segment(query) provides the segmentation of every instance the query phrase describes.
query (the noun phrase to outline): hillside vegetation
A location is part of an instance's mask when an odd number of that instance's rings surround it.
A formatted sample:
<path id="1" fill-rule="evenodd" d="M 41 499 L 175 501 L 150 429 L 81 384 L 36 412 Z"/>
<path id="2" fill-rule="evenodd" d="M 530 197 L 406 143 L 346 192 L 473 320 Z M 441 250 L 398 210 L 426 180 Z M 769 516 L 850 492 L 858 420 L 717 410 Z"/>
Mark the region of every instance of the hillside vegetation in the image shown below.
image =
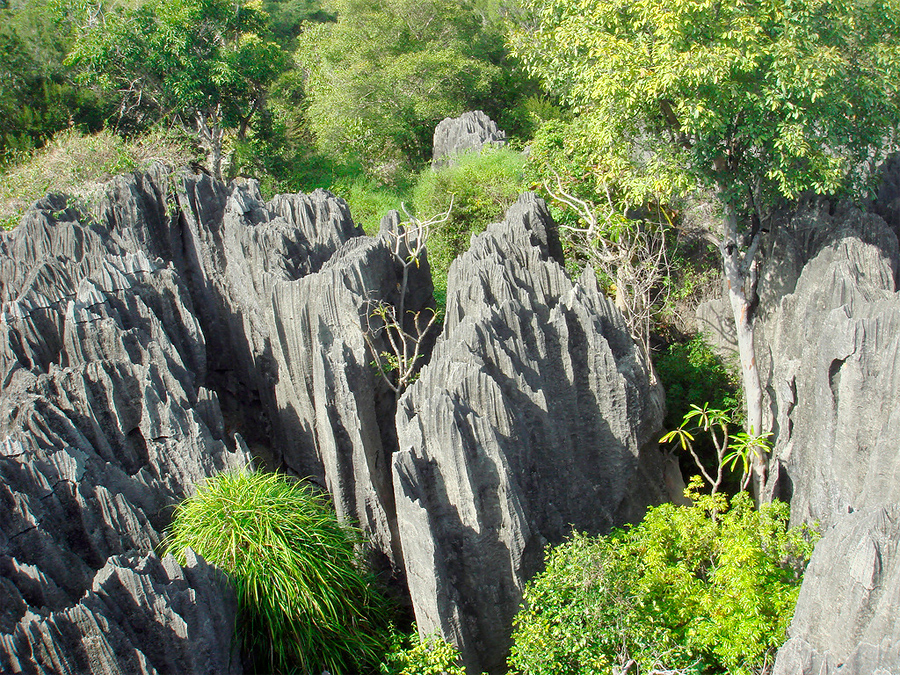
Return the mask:
<path id="1" fill-rule="evenodd" d="M 89 210 L 98 183 L 160 161 L 174 170 L 188 163 L 219 178 L 256 177 L 265 196 L 326 188 L 345 199 L 356 222 L 373 235 L 387 211 L 401 208 L 424 219 L 450 210 L 427 244 L 438 305 L 443 303 L 449 265 L 489 223 L 498 221 L 521 192 L 532 189 L 548 201 L 560 226 L 569 274 L 593 270 L 670 397 L 668 424 L 687 472 L 722 473 L 713 487 L 692 483 L 692 506 L 652 508 L 643 524 L 598 538 L 579 534 L 546 555 L 546 571 L 531 582 L 515 630 L 510 669 L 524 674 L 609 672 L 766 673 L 785 634 L 814 535 L 789 528 L 783 503 L 757 508 L 748 492 L 766 481 L 771 432 L 765 425 L 754 338 L 763 238 L 804 195 L 838 195 L 861 203 L 870 197 L 881 161 L 896 150 L 900 120 L 900 13 L 892 0 L 777 0 L 770 2 L 713 0 L 102 0 L 0 0 L 0 226 L 14 228 L 28 206 L 48 192 L 74 193 Z M 271 591 L 289 596 L 282 604 L 240 580 L 256 558 L 238 562 L 232 549 L 195 549 L 232 572 L 248 622 L 241 643 L 281 672 L 376 672 L 404 675 L 462 671 L 453 648 L 438 638 L 419 639 L 401 611 L 389 627 L 386 605 L 354 552 L 355 534 L 335 522 L 322 501 L 291 485 L 267 484 L 324 522 L 353 585 L 351 597 L 329 575 L 320 575 L 324 601 L 309 588 Z M 482 109 L 508 133 L 508 145 L 463 157 L 453 167 L 431 169 L 432 135 L 438 121 Z M 692 316 L 698 301 L 720 293 L 725 278 L 735 321 L 739 363 L 724 363 L 697 333 Z M 171 542 L 194 545 L 193 523 L 202 521 L 212 537 L 223 531 L 200 500 L 182 506 Z M 700 227 L 688 229 L 684 214 L 699 203 L 710 216 Z M 316 558 L 307 577 L 333 568 Z M 356 643 L 344 633 L 359 625 Z M 304 536 L 288 528 L 284 540 Z M 274 651 L 259 656 L 263 641 Z"/>

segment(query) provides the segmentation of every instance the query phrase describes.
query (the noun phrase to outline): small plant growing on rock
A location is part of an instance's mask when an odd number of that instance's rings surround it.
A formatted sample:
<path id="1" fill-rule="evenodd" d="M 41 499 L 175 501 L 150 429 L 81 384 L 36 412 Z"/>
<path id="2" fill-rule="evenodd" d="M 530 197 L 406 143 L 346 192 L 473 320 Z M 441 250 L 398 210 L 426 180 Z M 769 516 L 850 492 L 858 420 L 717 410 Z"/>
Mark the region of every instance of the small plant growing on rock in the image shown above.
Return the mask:
<path id="1" fill-rule="evenodd" d="M 357 553 L 358 535 L 338 521 L 327 497 L 314 493 L 311 488 L 273 473 L 246 472 L 222 474 L 210 479 L 176 509 L 174 520 L 166 541 L 166 550 L 183 563 L 187 546 L 227 572 L 235 588 L 240 612 L 238 630 L 245 650 L 261 672 L 298 672 L 318 675 L 326 669 L 335 675 L 361 671 L 379 662 L 387 644 L 387 603 L 375 589 L 372 576 L 365 570 Z"/>
<path id="2" fill-rule="evenodd" d="M 684 450 L 689 452 L 703 477 L 709 484 L 714 495 L 722 485 L 725 468 L 734 471 L 739 463 L 742 468 L 740 490 L 746 490 L 750 480 L 752 464 L 755 455 L 764 459 L 771 449 L 769 441 L 770 433 L 752 436 L 744 432 L 729 435 L 729 425 L 735 424 L 733 412 L 709 407 L 708 403 L 700 407 L 692 403 L 691 408 L 685 415 L 680 426 L 662 436 L 659 442 L 666 443 L 676 443 Z M 698 430 L 709 434 L 716 452 L 715 478 L 707 468 L 694 448 L 695 434 Z"/>
<path id="3" fill-rule="evenodd" d="M 417 379 L 424 341 L 440 317 L 436 309 L 428 308 L 415 312 L 405 310 L 405 302 L 409 281 L 409 271 L 414 265 L 418 268 L 425 255 L 426 247 L 432 228 L 445 222 L 450 216 L 454 201 L 451 196 L 449 209 L 445 212 L 426 220 L 420 220 L 409 214 L 404 205 L 403 209 L 407 220 L 398 224 L 397 229 L 386 232 L 386 240 L 394 257 L 402 266 L 402 278 L 399 288 L 399 301 L 396 307 L 383 301 L 375 301 L 368 317 L 369 321 L 364 337 L 374 359 L 372 365 L 398 397 Z M 379 350 L 373 339 L 383 333 L 391 351 Z"/>

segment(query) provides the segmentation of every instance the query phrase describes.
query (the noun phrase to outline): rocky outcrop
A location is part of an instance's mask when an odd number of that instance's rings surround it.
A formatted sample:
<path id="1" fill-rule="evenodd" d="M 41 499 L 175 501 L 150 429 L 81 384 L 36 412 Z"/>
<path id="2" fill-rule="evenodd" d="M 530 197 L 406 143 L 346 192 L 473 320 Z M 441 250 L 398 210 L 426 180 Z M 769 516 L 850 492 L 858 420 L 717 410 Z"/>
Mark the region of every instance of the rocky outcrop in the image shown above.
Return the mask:
<path id="1" fill-rule="evenodd" d="M 275 286 L 272 301 L 276 340 L 274 349 L 279 375 L 275 390 L 284 426 L 295 442 L 284 449 L 285 464 L 301 475 L 309 475 L 310 448 L 323 474 L 323 480 L 334 498 L 339 517 L 361 524 L 370 538 L 398 570 L 402 565 L 389 460 L 397 445 L 394 423 L 396 396 L 372 366 L 373 356 L 363 334 L 367 332 L 379 353 L 390 350 L 383 338 L 373 334 L 377 320 L 373 313 L 380 301 L 399 307 L 402 278 L 398 261 L 384 240 L 386 233 L 379 239 L 364 237 L 346 242 L 320 271 L 295 282 L 281 282 Z M 410 275 L 404 313 L 418 312 L 433 303 L 430 274 L 425 260 Z"/>
<path id="2" fill-rule="evenodd" d="M 769 426 L 777 435 L 769 492 L 790 498 L 794 522 L 817 522 L 824 527 L 832 525 L 841 514 L 870 506 L 900 503 L 900 485 L 895 478 L 900 469 L 900 414 L 895 403 L 900 379 L 900 297 L 895 292 L 897 243 L 880 218 L 855 211 L 843 214 L 845 228 L 832 228 L 833 234 L 804 268 L 793 288 L 762 323 L 759 357 L 765 390 L 768 394 Z"/>
<path id="3" fill-rule="evenodd" d="M 397 441 L 393 435 L 394 395 L 378 391 L 378 376 L 368 364 L 362 333 L 371 301 L 396 302 L 400 266 L 382 241 L 361 236 L 342 201 L 323 191 L 263 200 L 253 180 L 225 186 L 200 173 L 172 175 L 161 168 L 115 179 L 90 214 L 71 206 L 63 196 L 50 196 L 36 205 L 13 232 L 0 236 L 0 378 L 0 589 L 4 659 L 80 672 L 85 661 L 107 664 L 123 658 L 130 672 L 226 672 L 207 668 L 222 659 L 184 660 L 181 669 L 153 657 L 133 637 L 120 614 L 101 611 L 84 599 L 110 565 L 142 575 L 150 563 L 129 562 L 121 556 L 147 555 L 159 545 L 174 504 L 193 492 L 197 483 L 218 472 L 246 466 L 251 454 L 234 431 L 243 430 L 256 451 L 269 449 L 266 459 L 328 484 L 344 517 L 361 524 L 391 558 L 397 543 L 389 457 Z M 153 590 L 122 606 L 134 606 L 133 625 L 172 624 L 168 614 L 153 614 L 168 601 L 182 603 L 156 570 L 151 573 Z M 182 635 L 140 629 L 131 632 L 160 643 L 151 648 L 176 659 Z M 183 615 L 195 651 L 222 649 L 204 638 L 199 613 Z M 190 592 L 220 599 L 212 613 L 234 613 L 230 600 L 199 577 Z M 427 267 L 423 267 L 411 297 L 431 297 Z M 77 640 L 93 643 L 97 625 L 111 642 L 79 651 Z M 49 646 L 39 654 L 27 651 L 36 639 Z M 99 665 L 97 672 L 118 672 L 110 665 Z M 177 572 L 166 562 L 168 579 Z"/>
<path id="4" fill-rule="evenodd" d="M 27 675 L 49 673 L 77 673 L 81 675 L 155 675 L 191 673 L 213 675 L 240 675 L 242 669 L 234 638 L 236 606 L 233 592 L 227 578 L 188 549 L 186 566 L 181 568 L 170 555 L 161 560 L 153 554 L 112 557 L 95 576 L 91 587 L 76 605 L 41 616 L 30 613 L 15 625 L 10 635 L 0 635 L 0 671 Z M 18 569 L 18 575 L 29 578 L 33 586 L 38 587 L 45 583 L 32 569 Z M 15 593 L 3 598 L 4 622 L 15 600 Z M 8 590 L 8 577 L 0 577 L 0 592 Z"/>
<path id="5" fill-rule="evenodd" d="M 48 197 L 27 214 L 18 228 L 0 239 L 2 317 L 0 321 L 0 581 L 2 596 L 0 660 L 30 672 L 127 672 L 114 667 L 120 656 L 128 663 L 145 663 L 147 672 L 182 672 L 151 654 L 127 656 L 126 626 L 81 597 L 104 577 L 99 571 L 113 563 L 124 574 L 143 574 L 144 567 L 115 557 L 138 551 L 146 554 L 159 544 L 173 504 L 193 492 L 195 484 L 214 473 L 243 466 L 249 459 L 243 448 L 228 445 L 215 393 L 206 387 L 205 341 L 191 298 L 176 269 L 153 255 L 173 243 L 161 224 L 168 221 L 159 185 L 143 176 L 130 182 L 131 207 L 122 201 L 110 202 L 91 218 L 69 207 L 63 197 Z M 204 571 L 190 581 L 191 592 L 205 597 L 210 610 L 233 620 L 233 605 Z M 202 634 L 209 620 L 192 611 L 184 628 L 198 639 L 194 649 L 218 650 L 222 637 Z M 158 618 L 141 612 L 159 609 L 153 597 L 133 596 L 136 613 L 129 621 L 154 625 Z M 160 637 L 159 654 L 176 647 Z M 89 637 L 99 631 L 110 639 L 108 644 Z"/>
<path id="6" fill-rule="evenodd" d="M 453 157 L 468 152 L 478 152 L 486 145 L 505 146 L 506 133 L 499 129 L 498 125 L 482 111 L 478 111 L 468 112 L 456 118 L 446 118 L 437 125 L 433 138 L 433 153 L 432 166 L 436 169 L 454 164 Z"/>
<path id="7" fill-rule="evenodd" d="M 501 670 L 524 582 L 540 567 L 545 543 L 559 541 L 573 528 L 596 532 L 639 518 L 647 505 L 665 498 L 663 469 L 652 442 L 661 420 L 662 404 L 620 317 L 589 274 L 572 284 L 561 267 L 562 251 L 545 206 L 530 195 L 510 210 L 506 223 L 492 226 L 451 270 L 446 321 L 434 360 L 401 401 L 372 365 L 373 352 L 390 351 L 374 309 L 385 302 L 408 322 L 434 305 L 428 262 L 391 249 L 401 224 L 396 214 L 386 219 L 379 238 L 365 237 L 353 223 L 343 201 L 324 191 L 264 200 L 253 180 L 224 185 L 198 173 L 170 174 L 160 168 L 117 179 L 88 215 L 60 197 L 47 197 L 14 232 L 0 236 L 0 601 L 0 656 L 10 669 L 109 672 L 198 672 L 238 672 L 227 640 L 234 602 L 201 561 L 182 569 L 153 555 L 175 504 L 212 473 L 245 466 L 251 454 L 329 488 L 340 516 L 360 525 L 398 576 L 407 573 L 421 631 L 438 630 L 461 646 L 472 669 Z M 423 364 L 431 355 L 431 337 L 422 342 Z"/>
<path id="8" fill-rule="evenodd" d="M 818 543 L 805 575 L 786 644 L 779 651 L 773 675 L 891 675 L 900 672 L 900 624 L 897 620 L 897 609 L 900 605 L 900 504 L 887 507 L 875 507 L 846 516 Z"/>
<path id="9" fill-rule="evenodd" d="M 900 598 L 898 507 L 900 503 L 900 409 L 896 406 L 900 382 L 900 296 L 897 292 L 898 246 L 896 234 L 879 216 L 847 206 L 820 202 L 802 209 L 779 228 L 768 246 L 760 287 L 761 299 L 757 322 L 757 358 L 765 394 L 765 428 L 773 430 L 775 443 L 763 497 L 790 500 L 792 522 L 814 524 L 825 533 L 806 572 L 789 639 L 779 653 L 776 671 L 783 675 L 900 673 L 900 644 L 892 624 Z M 725 308 L 706 306 L 704 329 L 729 324 Z M 880 201 L 885 208 L 892 203 L 886 188 Z"/>
<path id="10" fill-rule="evenodd" d="M 512 618 L 517 609 L 525 581 L 539 569 L 546 543 L 559 541 L 573 529 L 602 533 L 615 525 L 640 518 L 646 505 L 663 499 L 662 474 L 652 442 L 662 420 L 661 394 L 648 383 L 648 375 L 620 316 L 589 273 L 573 284 L 559 263 L 561 253 L 552 222 L 542 201 L 527 194 L 510 210 L 504 223 L 491 225 L 450 268 L 445 326 L 430 363 L 399 403 L 397 425 L 400 448 L 393 461 L 394 485 L 404 560 L 419 630 L 424 634 L 437 631 L 461 647 L 469 672 L 503 671 Z"/>

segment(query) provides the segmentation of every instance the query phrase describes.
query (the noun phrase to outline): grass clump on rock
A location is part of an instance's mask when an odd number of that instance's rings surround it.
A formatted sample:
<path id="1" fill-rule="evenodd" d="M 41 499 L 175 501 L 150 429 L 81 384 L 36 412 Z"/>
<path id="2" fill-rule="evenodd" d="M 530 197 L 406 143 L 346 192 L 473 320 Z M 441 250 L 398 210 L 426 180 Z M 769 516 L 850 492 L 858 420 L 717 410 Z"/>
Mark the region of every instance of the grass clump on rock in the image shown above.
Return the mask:
<path id="1" fill-rule="evenodd" d="M 340 673 L 359 672 L 378 663 L 387 645 L 388 606 L 361 562 L 356 545 L 361 541 L 356 533 L 339 522 L 326 496 L 320 495 L 301 483 L 276 474 L 245 471 L 218 475 L 206 481 L 194 495 L 178 506 L 166 543 L 167 551 L 183 563 L 185 547 L 189 547 L 228 573 L 236 590 L 240 613 L 238 629 L 244 650 L 260 672 Z"/>

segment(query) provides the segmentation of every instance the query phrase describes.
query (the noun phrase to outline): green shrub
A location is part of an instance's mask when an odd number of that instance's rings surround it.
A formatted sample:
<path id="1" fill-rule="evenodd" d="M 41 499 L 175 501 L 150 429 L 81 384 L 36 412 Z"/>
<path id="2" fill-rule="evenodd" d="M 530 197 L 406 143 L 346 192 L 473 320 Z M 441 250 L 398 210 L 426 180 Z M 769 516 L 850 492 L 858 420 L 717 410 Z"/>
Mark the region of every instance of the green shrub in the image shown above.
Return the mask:
<path id="1" fill-rule="evenodd" d="M 438 636 L 421 639 L 413 625 L 413 633 L 410 637 L 394 633 L 392 646 L 380 668 L 382 675 L 466 675 L 465 670 L 462 666 L 459 652 L 456 647 Z"/>
<path id="2" fill-rule="evenodd" d="M 404 194 L 401 189 L 384 185 L 370 178 L 363 176 L 340 178 L 330 189 L 338 196 L 342 197 L 346 200 L 354 222 L 362 227 L 368 235 L 375 236 L 379 231 L 381 220 L 390 210 L 399 210 L 404 199 Z"/>
<path id="3" fill-rule="evenodd" d="M 779 501 L 755 510 L 748 493 L 740 493 L 729 502 L 722 494 L 701 496 L 696 478 L 688 492 L 695 504 L 687 508 L 667 504 L 650 509 L 639 525 L 596 538 L 578 534 L 548 553 L 545 571 L 526 586 L 524 607 L 516 618 L 510 664 L 513 671 L 533 675 L 603 674 L 634 659 L 643 673 L 654 668 L 681 669 L 690 673 L 749 675 L 770 666 L 776 649 L 783 643 L 795 603 L 803 571 L 815 541 L 808 529 L 787 529 L 788 507 Z"/>
<path id="4" fill-rule="evenodd" d="M 453 259 L 468 249 L 470 235 L 482 232 L 488 224 L 502 220 L 506 210 L 513 204 L 524 189 L 523 174 L 525 160 L 522 154 L 506 149 L 485 148 L 481 153 L 470 153 L 460 156 L 456 165 L 435 171 L 429 169 L 423 172 L 413 190 L 413 205 L 416 213 L 430 215 L 446 212 L 450 205 L 452 195 L 453 205 L 449 220 L 432 232 L 428 244 L 428 254 L 437 295 L 446 291 L 446 276 Z"/>
<path id="5" fill-rule="evenodd" d="M 356 672 L 379 662 L 387 643 L 387 604 L 374 587 L 371 575 L 364 570 L 355 547 L 360 537 L 338 522 L 327 497 L 315 494 L 306 486 L 271 473 L 239 472 L 219 475 L 210 479 L 178 507 L 166 544 L 167 551 L 183 562 L 185 547 L 189 547 L 228 573 L 234 585 L 240 610 L 238 630 L 245 650 L 261 672 L 299 672 L 317 675 L 326 669 L 335 675 Z"/>

